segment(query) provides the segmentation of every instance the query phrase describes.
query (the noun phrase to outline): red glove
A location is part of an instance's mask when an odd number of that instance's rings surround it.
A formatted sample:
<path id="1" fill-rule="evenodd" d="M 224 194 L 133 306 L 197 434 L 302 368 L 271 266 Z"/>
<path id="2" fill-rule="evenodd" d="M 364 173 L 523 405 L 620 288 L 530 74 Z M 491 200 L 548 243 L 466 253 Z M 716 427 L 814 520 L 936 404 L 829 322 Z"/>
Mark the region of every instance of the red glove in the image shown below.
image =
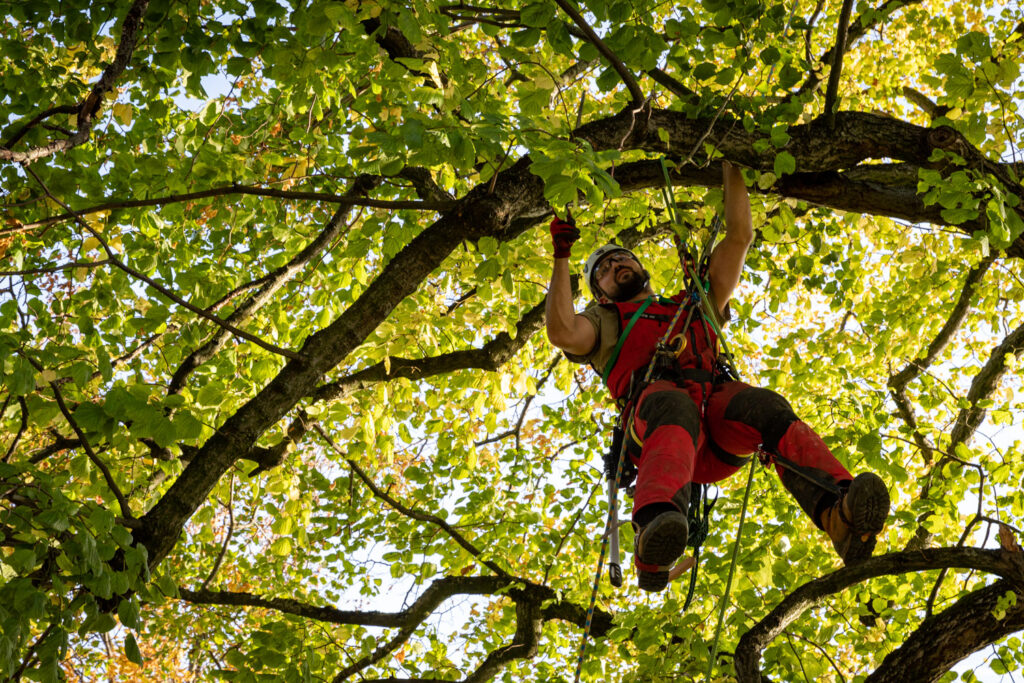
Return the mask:
<path id="1" fill-rule="evenodd" d="M 575 226 L 574 220 L 564 221 L 556 216 L 550 223 L 550 230 L 554 247 L 554 258 L 566 258 L 570 256 L 572 244 L 579 238 L 580 232 Z"/>

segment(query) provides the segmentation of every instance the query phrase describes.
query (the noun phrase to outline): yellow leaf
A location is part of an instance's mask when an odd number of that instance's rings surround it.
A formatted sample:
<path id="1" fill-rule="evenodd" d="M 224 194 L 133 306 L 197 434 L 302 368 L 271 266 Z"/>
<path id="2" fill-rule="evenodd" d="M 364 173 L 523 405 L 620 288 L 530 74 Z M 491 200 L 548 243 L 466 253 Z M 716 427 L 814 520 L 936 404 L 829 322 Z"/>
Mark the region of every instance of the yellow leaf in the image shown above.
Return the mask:
<path id="1" fill-rule="evenodd" d="M 430 62 L 428 69 L 432 79 L 436 85 L 439 89 L 443 88 L 443 85 L 436 62 Z"/>
<path id="2" fill-rule="evenodd" d="M 90 236 L 84 240 L 82 248 L 86 252 L 94 250 L 98 248 L 100 244 L 99 239 L 94 236 Z"/>
<path id="3" fill-rule="evenodd" d="M 117 103 L 113 105 L 113 114 L 123 125 L 127 126 L 131 123 L 133 115 L 133 107 L 129 104 Z"/>

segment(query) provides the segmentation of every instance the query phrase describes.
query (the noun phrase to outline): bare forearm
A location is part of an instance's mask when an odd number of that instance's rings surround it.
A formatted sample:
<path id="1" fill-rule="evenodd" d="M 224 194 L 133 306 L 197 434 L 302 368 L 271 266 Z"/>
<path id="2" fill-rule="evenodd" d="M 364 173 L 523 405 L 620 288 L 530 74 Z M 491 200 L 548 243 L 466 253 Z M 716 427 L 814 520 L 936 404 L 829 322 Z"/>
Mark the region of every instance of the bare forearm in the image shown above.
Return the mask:
<path id="1" fill-rule="evenodd" d="M 546 302 L 546 323 L 548 338 L 555 346 L 560 346 L 561 341 L 571 338 L 574 328 L 575 311 L 573 307 L 569 266 L 569 258 L 555 258 L 552 275 Z"/>
<path id="2" fill-rule="evenodd" d="M 725 210 L 726 239 L 737 244 L 749 245 L 753 240 L 753 234 L 752 219 L 748 192 L 740 169 L 727 162 L 723 162 L 723 183 Z"/>

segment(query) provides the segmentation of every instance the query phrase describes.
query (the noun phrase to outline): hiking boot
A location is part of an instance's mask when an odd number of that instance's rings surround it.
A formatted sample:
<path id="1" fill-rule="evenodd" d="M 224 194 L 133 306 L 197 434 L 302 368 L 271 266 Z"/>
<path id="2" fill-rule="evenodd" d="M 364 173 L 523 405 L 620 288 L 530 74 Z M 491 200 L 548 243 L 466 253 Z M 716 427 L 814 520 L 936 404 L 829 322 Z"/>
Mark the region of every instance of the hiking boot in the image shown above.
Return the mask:
<path id="1" fill-rule="evenodd" d="M 637 531 L 635 539 L 634 561 L 638 571 L 638 584 L 641 589 L 648 591 L 662 591 L 669 583 L 669 572 L 675 562 L 684 552 L 688 534 L 688 525 L 686 515 L 678 511 L 667 511 L 661 513 L 648 524 Z"/>
<path id="2" fill-rule="evenodd" d="M 890 508 L 890 497 L 887 487 L 879 476 L 869 471 L 856 476 L 838 502 L 824 511 L 821 516 L 822 527 L 829 536 L 836 551 L 848 567 L 870 558 L 876 544 L 876 535 L 882 530 Z"/>

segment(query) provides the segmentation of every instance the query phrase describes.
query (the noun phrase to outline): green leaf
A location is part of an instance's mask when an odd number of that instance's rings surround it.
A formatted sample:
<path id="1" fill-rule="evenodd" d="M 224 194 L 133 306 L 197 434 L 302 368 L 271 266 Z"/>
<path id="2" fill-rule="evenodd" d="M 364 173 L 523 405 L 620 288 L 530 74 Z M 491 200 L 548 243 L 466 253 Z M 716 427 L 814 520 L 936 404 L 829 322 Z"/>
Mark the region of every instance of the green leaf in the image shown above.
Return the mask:
<path id="1" fill-rule="evenodd" d="M 781 177 L 785 175 L 794 173 L 796 170 L 796 160 L 789 152 L 781 151 L 775 156 L 774 165 L 774 172 L 777 177 Z"/>
<path id="2" fill-rule="evenodd" d="M 4 376 L 4 382 L 12 396 L 24 396 L 34 390 L 35 386 L 35 370 L 29 362 L 19 355 L 11 360 L 13 367 L 13 372 Z"/>
<path id="3" fill-rule="evenodd" d="M 717 73 L 717 68 L 715 64 L 708 62 L 703 62 L 696 66 L 693 71 L 693 77 L 699 81 L 704 81 L 709 79 Z"/>
<path id="4" fill-rule="evenodd" d="M 138 605 L 134 599 L 121 599 L 118 604 L 117 611 L 119 619 L 124 626 L 131 629 L 136 630 L 141 628 Z"/>
<path id="5" fill-rule="evenodd" d="M 555 5 L 543 2 L 535 2 L 526 5 L 520 12 L 520 19 L 526 26 L 539 28 L 546 27 L 551 20 L 555 17 Z"/>
<path id="6" fill-rule="evenodd" d="M 225 387 L 220 382 L 209 382 L 200 388 L 196 396 L 196 402 L 201 405 L 213 407 L 220 405 L 225 400 Z"/>
<path id="7" fill-rule="evenodd" d="M 125 637 L 125 654 L 128 660 L 138 665 L 142 665 L 144 661 L 136 640 L 132 633 L 127 633 Z"/>
<path id="8" fill-rule="evenodd" d="M 291 554 L 292 548 L 292 543 L 290 538 L 286 537 L 280 537 L 272 543 L 270 550 L 273 555 L 280 556 L 287 556 Z"/>
<path id="9" fill-rule="evenodd" d="M 867 456 L 880 456 L 882 443 L 880 438 L 876 432 L 870 432 L 863 435 L 858 439 L 857 446 L 857 450 L 861 453 Z"/>

